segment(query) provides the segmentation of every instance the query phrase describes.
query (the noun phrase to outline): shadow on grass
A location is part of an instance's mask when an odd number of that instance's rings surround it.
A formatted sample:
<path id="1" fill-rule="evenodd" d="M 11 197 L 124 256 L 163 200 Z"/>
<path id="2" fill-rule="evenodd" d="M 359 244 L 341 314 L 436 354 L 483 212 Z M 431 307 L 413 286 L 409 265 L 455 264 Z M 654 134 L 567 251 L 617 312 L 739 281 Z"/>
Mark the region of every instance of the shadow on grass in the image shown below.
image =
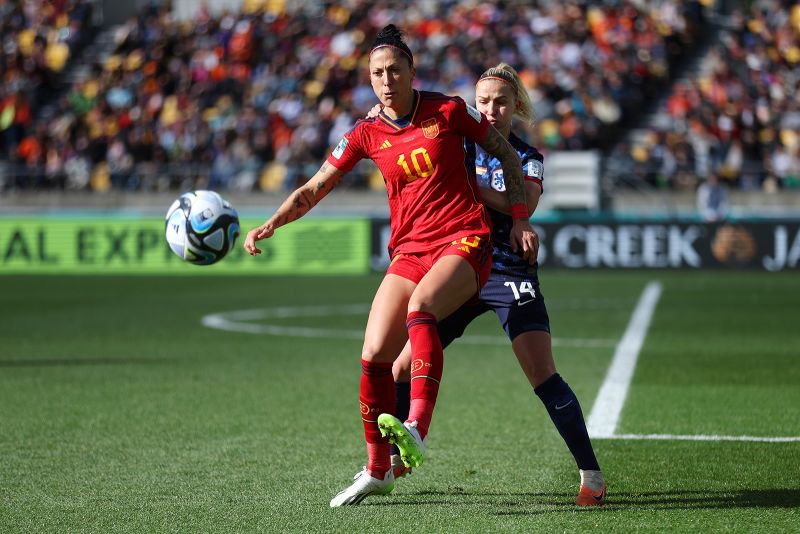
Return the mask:
<path id="1" fill-rule="evenodd" d="M 800 489 L 733 490 L 729 491 L 676 490 L 661 492 L 630 492 L 614 493 L 612 488 L 606 506 L 595 508 L 579 508 L 574 505 L 575 493 L 525 492 L 470 492 L 457 487 L 446 491 L 425 490 L 406 495 L 396 494 L 391 501 L 375 502 L 374 505 L 462 505 L 466 506 L 483 505 L 497 507 L 490 515 L 532 515 L 568 511 L 610 512 L 625 509 L 643 509 L 647 510 L 680 509 L 793 508 L 800 507 Z"/>
<path id="2" fill-rule="evenodd" d="M 61 358 L 0 360 L 0 368 L 26 368 L 49 367 L 90 366 L 115 365 L 153 365 L 171 363 L 175 360 L 172 358 L 120 358 L 100 357 L 98 358 Z"/>

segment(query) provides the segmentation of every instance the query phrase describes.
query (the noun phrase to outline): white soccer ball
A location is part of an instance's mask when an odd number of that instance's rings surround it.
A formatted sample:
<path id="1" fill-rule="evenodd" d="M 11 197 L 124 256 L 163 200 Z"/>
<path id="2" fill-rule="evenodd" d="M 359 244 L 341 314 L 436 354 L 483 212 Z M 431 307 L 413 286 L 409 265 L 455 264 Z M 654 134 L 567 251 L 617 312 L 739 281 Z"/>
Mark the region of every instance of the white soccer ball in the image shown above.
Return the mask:
<path id="1" fill-rule="evenodd" d="M 198 265 L 208 265 L 218 262 L 232 249 L 240 232 L 238 213 L 230 204 L 214 191 L 199 190 L 185 193 L 172 203 L 166 214 L 165 237 L 172 251 L 183 260 Z"/>

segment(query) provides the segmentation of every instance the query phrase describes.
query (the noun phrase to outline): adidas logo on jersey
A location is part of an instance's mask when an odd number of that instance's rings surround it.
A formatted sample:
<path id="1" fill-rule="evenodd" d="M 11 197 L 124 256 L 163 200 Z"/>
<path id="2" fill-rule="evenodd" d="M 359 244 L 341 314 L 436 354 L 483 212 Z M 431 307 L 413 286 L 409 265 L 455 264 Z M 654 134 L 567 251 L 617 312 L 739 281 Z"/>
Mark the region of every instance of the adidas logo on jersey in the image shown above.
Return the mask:
<path id="1" fill-rule="evenodd" d="M 384 149 L 392 147 L 392 144 L 387 140 L 385 140 L 380 147 L 381 150 Z"/>

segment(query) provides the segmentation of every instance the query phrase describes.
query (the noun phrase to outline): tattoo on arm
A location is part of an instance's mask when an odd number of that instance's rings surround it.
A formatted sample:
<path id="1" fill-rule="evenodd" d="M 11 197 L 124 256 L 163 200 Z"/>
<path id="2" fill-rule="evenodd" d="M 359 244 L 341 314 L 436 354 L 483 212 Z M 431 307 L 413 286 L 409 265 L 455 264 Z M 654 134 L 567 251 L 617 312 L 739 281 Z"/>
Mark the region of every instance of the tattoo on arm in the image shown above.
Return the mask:
<path id="1" fill-rule="evenodd" d="M 294 207 L 303 214 L 312 208 L 315 203 L 314 200 L 313 194 L 309 191 L 305 189 L 301 189 L 295 194 L 294 199 Z"/>
<path id="2" fill-rule="evenodd" d="M 322 199 L 329 192 L 336 186 L 344 175 L 344 173 L 325 162 L 324 162 L 317 174 L 321 175 L 314 187 L 314 193 L 315 203 Z"/>
<path id="3" fill-rule="evenodd" d="M 344 173 L 325 162 L 317 173 L 303 186 L 299 188 L 287 198 L 268 222 L 273 228 L 277 228 L 296 220 L 304 215 L 309 211 L 329 192 L 337 185 Z"/>
<path id="4" fill-rule="evenodd" d="M 510 204 L 527 204 L 525 190 L 524 178 L 519 157 L 512 146 L 494 127 L 490 127 L 484 140 L 480 146 L 487 152 L 495 156 L 500 160 L 504 173 L 504 180 Z"/>

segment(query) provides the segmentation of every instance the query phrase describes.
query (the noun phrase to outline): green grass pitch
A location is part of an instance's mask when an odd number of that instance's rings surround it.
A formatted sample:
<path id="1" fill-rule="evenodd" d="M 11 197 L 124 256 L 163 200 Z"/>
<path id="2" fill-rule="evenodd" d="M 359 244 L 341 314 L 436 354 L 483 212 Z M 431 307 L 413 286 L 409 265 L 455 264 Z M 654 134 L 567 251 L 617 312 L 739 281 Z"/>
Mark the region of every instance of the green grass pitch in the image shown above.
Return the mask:
<path id="1" fill-rule="evenodd" d="M 370 300 L 380 277 L 1 277 L 0 282 L 0 532 L 386 532 L 797 531 L 800 520 L 800 443 L 602 439 L 594 445 L 608 482 L 609 503 L 601 509 L 578 509 L 572 504 L 578 488 L 577 468 L 523 375 L 493 315 L 480 318 L 447 353 L 443 384 L 433 422 L 425 465 L 398 483 L 392 496 L 368 498 L 360 507 L 330 510 L 328 501 L 363 465 L 366 455 L 358 409 L 360 333 L 366 321 L 364 307 Z M 557 368 L 577 393 L 587 418 L 619 341 L 645 284 L 657 279 L 663 286 L 620 419 L 618 433 L 739 436 L 800 436 L 800 329 L 797 324 L 800 278 L 796 273 L 676 272 L 553 272 L 540 274 L 552 321 Z M 200 322 L 207 314 L 267 308 L 235 323 L 255 332 L 232 332 L 205 327 Z"/>

